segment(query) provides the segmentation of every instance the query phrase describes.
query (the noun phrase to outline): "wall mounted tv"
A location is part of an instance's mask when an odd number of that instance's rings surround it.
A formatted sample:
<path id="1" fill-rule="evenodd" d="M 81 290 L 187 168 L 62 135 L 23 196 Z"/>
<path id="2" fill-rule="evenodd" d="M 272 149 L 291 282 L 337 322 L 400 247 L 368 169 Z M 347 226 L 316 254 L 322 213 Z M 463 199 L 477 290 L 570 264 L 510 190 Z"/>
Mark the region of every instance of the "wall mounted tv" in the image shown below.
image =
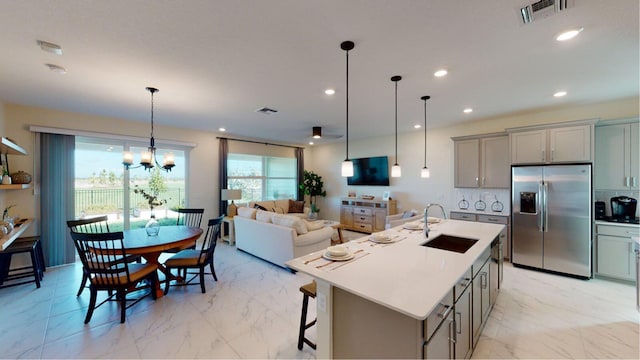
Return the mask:
<path id="1" fill-rule="evenodd" d="M 382 186 L 389 186 L 388 160 L 387 156 L 381 156 L 377 157 L 361 158 L 352 159 L 354 171 L 354 176 L 346 178 L 348 185 L 359 185 Z"/>

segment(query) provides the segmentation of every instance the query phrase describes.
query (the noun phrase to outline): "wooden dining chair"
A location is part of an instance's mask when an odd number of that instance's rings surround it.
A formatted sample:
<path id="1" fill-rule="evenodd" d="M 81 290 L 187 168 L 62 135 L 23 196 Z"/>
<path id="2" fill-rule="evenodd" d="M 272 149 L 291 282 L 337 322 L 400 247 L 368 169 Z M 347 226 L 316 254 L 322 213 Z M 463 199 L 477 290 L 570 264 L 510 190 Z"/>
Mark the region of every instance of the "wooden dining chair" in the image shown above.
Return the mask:
<path id="1" fill-rule="evenodd" d="M 89 322 L 95 309 L 111 299 L 119 302 L 121 311 L 121 324 L 125 321 L 126 309 L 140 301 L 146 294 L 134 299 L 127 299 L 127 293 L 141 289 L 135 286 L 144 279 L 150 283 L 151 293 L 154 300 L 157 296 L 154 290 L 158 282 L 157 265 L 148 263 L 144 264 L 123 262 L 118 260 L 126 257 L 123 232 L 95 233 L 85 233 L 71 232 L 71 236 L 84 268 L 89 276 L 90 299 L 84 324 Z M 97 291 L 109 291 L 109 296 L 97 306 Z"/>
<path id="2" fill-rule="evenodd" d="M 109 233 L 108 217 L 105 215 L 96 217 L 74 220 L 67 220 L 67 226 L 71 232 L 82 233 Z M 86 286 L 88 279 L 88 272 L 83 269 L 83 276 L 77 295 L 80 296 Z M 117 262 L 121 262 L 125 261 L 130 262 L 141 262 L 141 257 L 138 255 L 132 255 L 125 258 L 122 257 L 118 258 Z M 87 255 L 91 257 L 91 254 Z"/>
<path id="3" fill-rule="evenodd" d="M 215 281 L 218 280 L 215 272 L 214 263 L 214 254 L 217 241 L 220 231 L 220 227 L 224 216 L 208 220 L 208 227 L 202 242 L 198 248 L 194 249 L 184 249 L 166 260 L 164 264 L 168 271 L 172 269 L 185 270 L 185 275 L 185 282 L 176 285 L 195 285 L 199 283 L 191 283 L 198 275 L 202 293 L 206 293 L 204 280 L 205 268 L 208 265 Z M 164 292 L 165 296 L 168 293 L 171 279 L 167 276 Z M 188 272 L 188 269 L 198 269 L 198 272 Z M 194 275 L 188 281 L 186 278 L 190 275 Z"/>
<path id="4" fill-rule="evenodd" d="M 178 214 L 176 225 L 183 225 L 191 227 L 200 227 L 204 211 L 204 208 L 179 208 L 175 210 Z"/>

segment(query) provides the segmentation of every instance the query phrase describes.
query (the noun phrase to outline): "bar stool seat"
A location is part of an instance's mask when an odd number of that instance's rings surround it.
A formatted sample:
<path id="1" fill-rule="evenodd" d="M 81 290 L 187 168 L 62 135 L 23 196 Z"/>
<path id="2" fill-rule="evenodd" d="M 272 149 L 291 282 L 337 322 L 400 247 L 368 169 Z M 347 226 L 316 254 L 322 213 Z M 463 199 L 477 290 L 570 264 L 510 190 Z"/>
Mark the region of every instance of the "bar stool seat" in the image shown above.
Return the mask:
<path id="1" fill-rule="evenodd" d="M 301 317 L 299 333 L 298 344 L 298 349 L 302 350 L 304 342 L 305 343 L 315 350 L 317 345 L 305 337 L 305 331 L 316 324 L 317 318 L 310 322 L 306 324 L 307 318 L 308 302 L 310 297 L 316 299 L 316 281 L 311 282 L 300 287 L 300 290 L 303 294 L 303 300 Z"/>
<path id="2" fill-rule="evenodd" d="M 0 253 L 0 288 L 15 286 L 33 282 L 35 282 L 37 288 L 40 288 L 40 281 L 43 279 L 45 266 L 44 265 L 44 259 L 40 243 L 39 236 L 16 239 L 9 247 Z M 11 269 L 11 264 L 12 254 L 30 253 L 31 265 L 18 268 Z M 11 281 L 28 277 L 33 277 L 33 279 L 4 285 L 4 281 Z"/>

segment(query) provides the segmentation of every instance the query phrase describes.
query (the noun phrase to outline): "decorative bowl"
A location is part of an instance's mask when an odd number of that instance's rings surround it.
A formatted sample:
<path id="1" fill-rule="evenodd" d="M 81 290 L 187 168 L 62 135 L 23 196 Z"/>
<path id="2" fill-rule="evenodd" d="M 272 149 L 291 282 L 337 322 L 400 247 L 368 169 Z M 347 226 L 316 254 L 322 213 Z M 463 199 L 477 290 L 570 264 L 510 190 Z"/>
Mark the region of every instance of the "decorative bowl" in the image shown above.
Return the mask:
<path id="1" fill-rule="evenodd" d="M 348 249 L 343 246 L 337 245 L 335 246 L 331 246 L 327 248 L 327 253 L 332 256 L 346 256 L 348 253 Z"/>
<path id="2" fill-rule="evenodd" d="M 13 184 L 27 184 L 31 183 L 32 179 L 31 175 L 23 171 L 18 171 L 18 172 L 11 174 L 11 179 Z"/>

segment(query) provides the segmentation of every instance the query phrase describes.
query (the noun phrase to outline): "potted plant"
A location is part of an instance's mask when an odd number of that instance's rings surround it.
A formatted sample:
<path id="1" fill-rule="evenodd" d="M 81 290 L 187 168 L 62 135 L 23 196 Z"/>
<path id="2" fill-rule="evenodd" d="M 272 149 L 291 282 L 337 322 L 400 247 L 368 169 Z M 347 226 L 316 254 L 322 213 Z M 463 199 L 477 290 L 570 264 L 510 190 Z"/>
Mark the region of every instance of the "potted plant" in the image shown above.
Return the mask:
<path id="1" fill-rule="evenodd" d="M 315 173 L 314 172 L 305 170 L 304 172 L 303 181 L 298 187 L 303 191 L 304 195 L 308 195 L 310 199 L 311 210 L 310 217 L 317 217 L 317 213 L 321 210 L 317 206 L 316 199 L 317 201 L 317 196 L 326 196 L 326 192 L 323 188 L 324 184 L 322 180 L 322 177 Z"/>

